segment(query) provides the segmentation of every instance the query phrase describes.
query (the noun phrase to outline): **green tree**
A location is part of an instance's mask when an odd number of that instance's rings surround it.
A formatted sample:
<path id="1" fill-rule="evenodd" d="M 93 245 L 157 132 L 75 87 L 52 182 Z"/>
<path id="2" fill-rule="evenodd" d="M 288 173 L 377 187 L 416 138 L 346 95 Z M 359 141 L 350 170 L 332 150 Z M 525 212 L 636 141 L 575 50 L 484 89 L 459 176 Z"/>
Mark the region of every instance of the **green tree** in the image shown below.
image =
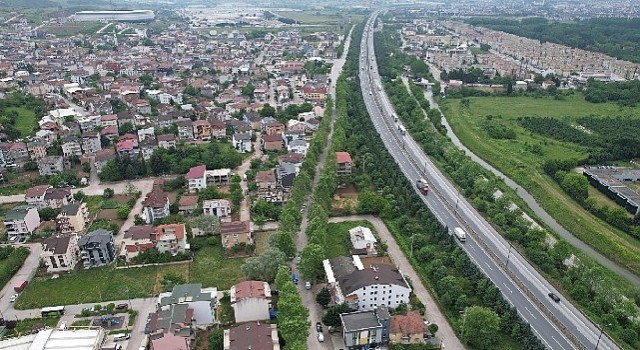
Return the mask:
<path id="1" fill-rule="evenodd" d="M 270 238 L 272 246 L 273 245 L 283 252 L 287 257 L 292 258 L 296 253 L 296 248 L 295 243 L 291 234 L 287 232 L 281 232 L 283 231 L 273 234 Z"/>
<path id="2" fill-rule="evenodd" d="M 214 328 L 211 332 L 209 340 L 209 350 L 223 350 L 224 346 L 224 330 L 220 328 Z"/>
<path id="3" fill-rule="evenodd" d="M 320 280 L 323 276 L 324 272 L 322 262 L 322 261 L 327 258 L 323 247 L 317 244 L 313 243 L 308 243 L 303 249 L 300 254 L 301 258 L 299 269 L 302 274 L 306 279 L 315 281 L 316 280 Z"/>
<path id="4" fill-rule="evenodd" d="M 461 333 L 462 340 L 477 349 L 493 349 L 498 339 L 500 331 L 500 318 L 495 312 L 485 307 L 479 306 L 473 306 L 465 309 L 463 317 Z"/>
<path id="5" fill-rule="evenodd" d="M 55 209 L 46 207 L 38 210 L 38 213 L 42 221 L 47 221 L 52 220 L 56 218 L 60 211 L 59 209 Z"/>
<path id="6" fill-rule="evenodd" d="M 130 211 L 131 213 L 131 208 L 126 204 L 122 204 L 124 205 L 119 206 L 116 213 L 118 218 L 122 220 L 126 220 L 128 218 Z"/>
<path id="7" fill-rule="evenodd" d="M 109 199 L 113 197 L 114 195 L 114 190 L 111 188 L 105 188 L 103 192 L 103 198 L 105 199 Z"/>
<path id="8" fill-rule="evenodd" d="M 586 177 L 580 174 L 573 172 L 568 172 L 564 177 L 561 182 L 561 186 L 570 196 L 579 201 L 583 201 L 587 199 L 588 195 L 588 191 L 589 183 Z"/>
<path id="9" fill-rule="evenodd" d="M 217 216 L 207 215 L 201 215 L 196 217 L 191 218 L 189 221 L 191 227 L 197 229 L 202 232 L 206 235 L 212 235 L 219 231 L 220 224 L 220 220 Z"/>
<path id="10" fill-rule="evenodd" d="M 322 288 L 318 294 L 316 296 L 316 302 L 322 306 L 325 307 L 331 302 L 331 296 L 330 291 L 326 288 Z"/>
<path id="11" fill-rule="evenodd" d="M 80 202 L 84 200 L 86 196 L 84 192 L 80 190 L 81 191 L 76 192 L 73 196 L 74 200 Z"/>
<path id="12" fill-rule="evenodd" d="M 325 325 L 333 327 L 340 327 L 342 324 L 340 317 L 340 314 L 344 313 L 353 312 L 354 310 L 350 308 L 347 304 L 341 304 L 332 306 L 328 309 L 326 315 L 322 319 L 322 321 Z"/>
<path id="13" fill-rule="evenodd" d="M 263 108 L 260 111 L 260 117 L 264 118 L 267 117 L 275 117 L 276 115 L 276 109 L 270 105 L 269 104 L 265 104 Z"/>
<path id="14" fill-rule="evenodd" d="M 242 266 L 242 271 L 247 278 L 251 280 L 260 280 L 269 282 L 273 282 L 276 276 L 276 274 L 280 266 L 286 264 L 286 255 L 278 249 L 273 247 L 271 247 L 258 257 L 249 257 Z"/>

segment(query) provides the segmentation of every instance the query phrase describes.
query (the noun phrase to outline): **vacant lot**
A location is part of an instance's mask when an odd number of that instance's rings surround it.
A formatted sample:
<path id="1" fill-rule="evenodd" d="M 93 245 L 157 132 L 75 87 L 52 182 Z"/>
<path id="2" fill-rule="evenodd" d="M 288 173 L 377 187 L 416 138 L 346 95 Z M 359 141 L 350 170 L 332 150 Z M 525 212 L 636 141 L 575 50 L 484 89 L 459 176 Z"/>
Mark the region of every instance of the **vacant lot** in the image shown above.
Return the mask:
<path id="1" fill-rule="evenodd" d="M 530 133 L 518 125 L 517 118 L 528 116 L 544 116 L 560 118 L 571 121 L 578 117 L 590 115 L 640 117 L 640 108 L 621 107 L 613 103 L 595 104 L 584 101 L 579 93 L 562 100 L 556 100 L 549 98 L 512 97 L 487 97 L 469 98 L 469 107 L 463 107 L 458 98 L 445 101 L 447 119 L 463 143 L 475 153 L 499 169 L 527 189 L 545 209 L 549 213 L 561 224 L 575 235 L 607 256 L 635 272 L 640 274 L 640 241 L 614 228 L 590 214 L 563 192 L 555 182 L 543 173 L 541 166 L 547 159 L 583 159 L 587 150 L 580 146 L 570 143 L 557 141 Z M 487 124 L 498 125 L 515 132 L 515 139 L 492 139 L 486 131 Z"/>
<path id="2" fill-rule="evenodd" d="M 241 271 L 241 267 L 244 262 L 245 258 L 234 258 L 224 259 L 221 246 L 211 246 L 209 245 L 202 248 L 197 251 L 194 260 L 189 269 L 189 281 L 193 283 L 202 283 L 203 287 L 216 287 L 220 290 L 226 290 L 245 279 Z"/>
<path id="3" fill-rule="evenodd" d="M 54 280 L 49 277 L 38 277 L 34 278 L 16 302 L 14 307 L 21 309 L 39 308 L 48 306 L 76 304 L 127 299 L 128 298 L 140 298 L 155 295 L 161 291 L 163 277 L 168 274 L 179 275 L 188 280 L 189 271 L 185 265 L 170 265 L 172 266 L 146 267 L 115 270 L 112 266 L 82 270 L 69 274 L 62 274 Z M 126 287 L 130 291 L 127 296 Z"/>
<path id="4" fill-rule="evenodd" d="M 98 30 L 105 25 L 104 23 L 94 22 L 70 22 L 58 25 L 48 25 L 42 28 L 43 31 L 53 34 L 57 36 L 64 37 L 72 36 L 77 34 L 81 34 L 92 35 Z"/>
<path id="5" fill-rule="evenodd" d="M 35 112 L 26 108 L 20 107 L 9 107 L 6 111 L 13 111 L 17 112 L 19 116 L 16 121 L 15 126 L 22 136 L 26 136 L 31 135 L 34 129 L 37 125 Z"/>

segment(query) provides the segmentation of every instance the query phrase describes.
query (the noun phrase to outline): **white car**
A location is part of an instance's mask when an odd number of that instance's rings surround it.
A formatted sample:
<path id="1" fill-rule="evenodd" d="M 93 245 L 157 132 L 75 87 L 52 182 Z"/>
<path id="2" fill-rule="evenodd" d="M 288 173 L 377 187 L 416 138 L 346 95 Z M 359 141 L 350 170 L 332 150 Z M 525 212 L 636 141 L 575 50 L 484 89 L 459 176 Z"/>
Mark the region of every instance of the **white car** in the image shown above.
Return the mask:
<path id="1" fill-rule="evenodd" d="M 319 342 L 324 342 L 324 337 L 322 332 L 317 332 L 317 338 Z"/>
<path id="2" fill-rule="evenodd" d="M 311 283 L 310 281 L 306 281 L 305 283 L 305 287 L 307 290 L 311 289 Z"/>
<path id="3" fill-rule="evenodd" d="M 18 294 L 14 294 L 12 295 L 11 296 L 9 301 L 12 303 L 15 302 L 17 298 L 20 295 Z"/>

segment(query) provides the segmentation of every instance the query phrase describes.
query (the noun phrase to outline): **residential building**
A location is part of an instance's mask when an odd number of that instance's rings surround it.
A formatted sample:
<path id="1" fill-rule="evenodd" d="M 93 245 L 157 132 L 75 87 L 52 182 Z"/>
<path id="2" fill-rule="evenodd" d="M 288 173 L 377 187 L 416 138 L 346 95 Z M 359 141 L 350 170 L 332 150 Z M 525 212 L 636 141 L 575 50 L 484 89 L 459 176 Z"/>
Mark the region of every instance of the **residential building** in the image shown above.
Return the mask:
<path id="1" fill-rule="evenodd" d="M 112 114 L 107 114 L 109 115 L 102 115 L 101 118 L 101 124 L 102 128 L 113 127 L 118 127 L 118 119 L 116 115 Z"/>
<path id="2" fill-rule="evenodd" d="M 86 226 L 90 221 L 89 212 L 86 203 L 82 202 L 78 203 L 72 203 L 62 206 L 61 210 L 56 219 L 58 228 L 63 234 L 76 233 L 81 233 L 85 230 Z"/>
<path id="3" fill-rule="evenodd" d="M 108 148 L 110 149 L 106 149 L 96 152 L 94 165 L 98 174 L 101 172 L 103 167 L 108 161 L 116 158 L 116 154 L 114 149 Z"/>
<path id="4" fill-rule="evenodd" d="M 64 158 L 61 156 L 45 156 L 38 161 L 38 168 L 40 175 L 44 176 L 48 176 L 59 173 L 63 172 L 64 168 Z"/>
<path id="5" fill-rule="evenodd" d="M 317 103 L 323 104 L 326 99 L 327 89 L 326 85 L 312 83 L 308 83 L 303 86 L 302 91 L 304 99 Z"/>
<path id="6" fill-rule="evenodd" d="M 280 347 L 277 328 L 277 324 L 262 323 L 258 322 L 255 324 L 245 324 L 239 325 L 230 329 L 224 330 L 223 346 L 223 350 L 244 350 L 248 349 L 255 350 L 280 350 Z"/>
<path id="7" fill-rule="evenodd" d="M 241 153 L 245 153 L 252 152 L 252 148 L 251 135 L 248 133 L 235 133 L 232 137 L 232 144 L 235 150 Z"/>
<path id="8" fill-rule="evenodd" d="M 80 157 L 82 154 L 82 149 L 80 139 L 79 141 L 77 137 L 70 136 L 62 140 L 62 150 L 64 158 L 68 158 L 74 155 Z"/>
<path id="9" fill-rule="evenodd" d="M 156 220 L 169 216 L 170 212 L 169 211 L 169 198 L 167 193 L 160 191 L 156 190 L 148 193 L 143 203 L 143 215 L 147 224 L 151 224 Z"/>
<path id="10" fill-rule="evenodd" d="M 391 265 L 384 264 L 372 265 L 365 268 L 359 256 L 355 255 L 350 258 L 346 257 L 337 257 L 323 262 L 328 288 L 331 294 L 333 303 L 339 304 L 346 303 L 352 308 L 358 310 L 370 310 L 383 306 L 394 309 L 402 303 L 408 304 L 411 288 L 400 271 Z"/>
<path id="11" fill-rule="evenodd" d="M 231 301 L 231 305 L 234 310 L 236 323 L 264 320 L 269 320 L 270 316 L 269 313 L 271 306 L 271 290 L 268 282 L 260 281 L 243 281 L 231 287 L 229 294 Z"/>
<path id="12" fill-rule="evenodd" d="M 68 271 L 73 271 L 78 261 L 79 251 L 77 243 L 77 236 L 72 234 L 67 235 L 48 237 L 43 243 L 43 249 L 40 256 L 47 268 L 47 273 L 56 273 Z"/>
<path id="13" fill-rule="evenodd" d="M 47 156 L 46 152 L 48 145 L 46 141 L 38 139 L 27 143 L 27 147 L 30 159 L 33 161 L 38 161 Z"/>
<path id="14" fill-rule="evenodd" d="M 195 319 L 197 327 L 201 328 L 205 328 L 215 323 L 215 312 L 217 301 L 217 288 L 202 288 L 202 284 L 181 284 L 174 286 L 171 292 L 164 292 L 159 295 L 157 301 L 157 308 L 161 309 L 167 306 L 177 304 L 186 304 L 189 308 L 193 310 L 193 318 Z"/>
<path id="15" fill-rule="evenodd" d="M 86 132 L 82 134 L 82 149 L 84 154 L 88 154 L 92 155 L 101 150 L 102 149 L 101 144 L 101 138 L 99 133 L 94 131 L 89 131 L 91 132 Z"/>
<path id="16" fill-rule="evenodd" d="M 410 311 L 403 315 L 396 315 L 391 318 L 389 337 L 390 342 L 396 344 L 420 344 L 424 343 L 425 335 L 427 328 L 420 314 L 415 311 Z"/>
<path id="17" fill-rule="evenodd" d="M 263 135 L 262 138 L 262 147 L 264 151 L 278 151 L 283 149 L 283 145 L 282 138 L 280 135 Z"/>
<path id="18" fill-rule="evenodd" d="M 207 184 L 214 184 L 218 186 L 225 186 L 230 183 L 231 175 L 231 169 L 227 168 L 220 168 L 222 169 L 206 170 L 206 178 Z"/>
<path id="19" fill-rule="evenodd" d="M 26 205 L 21 205 L 9 210 L 4 217 L 4 222 L 6 233 L 8 237 L 19 236 L 26 236 L 32 234 L 36 228 L 40 225 L 40 217 L 37 208 Z"/>
<path id="20" fill-rule="evenodd" d="M 56 209 L 62 208 L 63 206 L 73 202 L 73 198 L 69 189 L 57 188 L 48 188 L 44 196 L 44 207 Z"/>
<path id="21" fill-rule="evenodd" d="M 198 196 L 196 195 L 187 195 L 185 194 L 180 198 L 179 203 L 179 211 L 184 214 L 191 214 L 197 208 L 198 204 Z"/>
<path id="22" fill-rule="evenodd" d="M 103 229 L 99 229 L 88 233 L 78 239 L 78 246 L 82 253 L 83 264 L 85 268 L 101 266 L 109 264 L 114 261 L 116 253 L 115 252 L 115 244 L 112 231 Z"/>
<path id="23" fill-rule="evenodd" d="M 198 166 L 192 167 L 189 171 L 185 176 L 188 182 L 188 191 L 192 192 L 203 189 L 207 187 L 206 174 L 206 165 L 200 165 Z"/>
<path id="24" fill-rule="evenodd" d="M 231 221 L 231 212 L 232 206 L 231 202 L 227 199 L 213 199 L 203 201 L 203 214 L 206 215 L 217 216 L 222 221 Z"/>
<path id="25" fill-rule="evenodd" d="M 149 127 L 147 128 L 141 128 L 137 130 L 137 133 L 139 142 L 141 142 L 147 139 L 154 139 L 154 141 L 156 137 L 155 134 L 155 128 L 153 127 Z"/>
<path id="26" fill-rule="evenodd" d="M 196 321 L 194 318 L 194 309 L 190 308 L 187 303 L 178 303 L 166 305 L 160 308 L 156 312 L 151 314 L 151 318 L 149 322 L 149 331 L 151 339 L 161 339 L 167 335 L 171 335 L 183 338 L 183 340 L 189 343 L 195 340 L 196 332 Z"/>
<path id="27" fill-rule="evenodd" d="M 89 132 L 93 132 L 96 127 L 102 126 L 102 117 L 106 117 L 104 116 L 96 115 L 93 115 L 89 116 L 83 116 L 79 117 L 76 119 L 82 132 L 84 133 Z"/>
<path id="28" fill-rule="evenodd" d="M 361 349 L 374 348 L 382 344 L 387 344 L 389 337 L 390 321 L 391 317 L 385 305 L 372 310 L 364 311 L 358 311 L 350 313 L 345 313 L 340 315 L 342 326 L 342 334 L 344 343 L 348 349 Z"/>
<path id="29" fill-rule="evenodd" d="M 306 155 L 308 148 L 308 144 L 306 140 L 293 140 L 287 144 L 287 150 L 290 152 L 297 153 L 301 154 Z"/>
<path id="30" fill-rule="evenodd" d="M 41 185 L 28 188 L 25 195 L 25 200 L 28 205 L 33 207 L 40 208 L 44 207 L 44 197 L 48 189 L 53 187 L 49 185 Z"/>
<path id="31" fill-rule="evenodd" d="M 232 222 L 224 222 L 220 224 L 220 230 L 222 245 L 225 250 L 229 250 L 239 243 L 252 244 L 254 243 L 251 230 L 249 221 L 236 221 Z"/>
<path id="32" fill-rule="evenodd" d="M 139 142 L 140 151 L 144 160 L 149 161 L 151 158 L 156 149 L 158 149 L 158 144 L 155 138 L 151 138 L 147 137 L 144 141 Z"/>
<path id="33" fill-rule="evenodd" d="M 352 168 L 353 162 L 349 153 L 347 152 L 336 152 L 337 171 L 337 175 L 351 175 Z"/>
<path id="34" fill-rule="evenodd" d="M 226 127 L 223 121 L 217 120 L 212 120 L 214 121 L 210 121 L 211 129 L 211 137 L 218 139 L 222 139 L 226 138 Z"/>
<path id="35" fill-rule="evenodd" d="M 150 350 L 192 350 L 191 343 L 191 339 L 175 335 L 171 333 L 157 335 L 150 340 Z"/>
<path id="36" fill-rule="evenodd" d="M 358 226 L 349 230 L 350 239 L 352 244 L 353 252 L 355 254 L 372 255 L 376 255 L 376 246 L 377 240 L 370 229 L 362 226 Z"/>
<path id="37" fill-rule="evenodd" d="M 273 170 L 269 170 L 265 171 L 261 171 L 257 173 L 255 178 L 255 182 L 257 186 L 258 194 L 258 199 L 263 199 L 270 202 L 281 202 L 283 194 L 282 193 L 282 189 L 279 187 Z"/>
<path id="38" fill-rule="evenodd" d="M 169 224 L 167 225 L 160 225 L 155 228 L 152 240 L 155 244 L 155 248 L 161 253 L 170 253 L 171 255 L 175 255 L 179 253 L 183 253 L 190 248 L 187 241 L 185 224 Z"/>
<path id="39" fill-rule="evenodd" d="M 155 243 L 151 240 L 155 233 L 153 225 L 135 225 L 126 230 L 124 233 L 122 244 L 122 249 L 120 253 L 121 256 L 128 260 L 132 259 L 140 253 L 150 249 L 155 249 Z"/>
<path id="40" fill-rule="evenodd" d="M 194 137 L 199 140 L 210 140 L 211 138 L 211 124 L 206 120 L 197 120 L 192 123 L 193 129 Z"/>
<path id="41" fill-rule="evenodd" d="M 285 132 L 285 125 L 277 121 L 273 121 L 275 122 L 271 122 L 264 125 L 264 131 L 265 135 L 277 135 L 282 136 Z"/>
<path id="42" fill-rule="evenodd" d="M 176 142 L 175 135 L 171 134 L 163 134 L 157 136 L 158 146 L 161 148 L 168 149 L 177 147 L 176 146 Z"/>
<path id="43" fill-rule="evenodd" d="M 178 132 L 178 138 L 184 140 L 191 140 L 194 138 L 193 129 L 193 123 L 190 119 L 186 118 L 182 118 L 177 120 Z"/>

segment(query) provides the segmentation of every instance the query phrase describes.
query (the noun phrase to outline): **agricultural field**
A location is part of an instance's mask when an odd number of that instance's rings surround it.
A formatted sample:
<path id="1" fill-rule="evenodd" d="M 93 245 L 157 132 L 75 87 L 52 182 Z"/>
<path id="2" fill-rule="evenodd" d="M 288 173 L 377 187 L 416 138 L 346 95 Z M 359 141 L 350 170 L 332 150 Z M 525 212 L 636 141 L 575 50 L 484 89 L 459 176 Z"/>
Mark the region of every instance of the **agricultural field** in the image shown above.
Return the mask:
<path id="1" fill-rule="evenodd" d="M 619 116 L 634 119 L 640 119 L 640 107 L 622 107 L 613 103 L 594 104 L 585 101 L 581 94 L 576 93 L 559 100 L 550 98 L 512 97 L 470 97 L 465 103 L 460 99 L 447 99 L 443 105 L 445 114 L 456 134 L 466 146 L 527 189 L 546 210 L 562 225 L 579 238 L 612 259 L 636 273 L 640 273 L 640 242 L 635 238 L 611 226 L 588 212 L 564 192 L 556 182 L 544 173 L 541 165 L 546 161 L 552 159 L 585 159 L 591 150 L 578 144 L 551 139 L 529 131 L 523 128 L 517 120 L 521 117 L 552 117 L 572 124 L 580 117 L 596 116 L 609 117 Z M 606 196 L 593 196 L 600 203 L 606 204 Z"/>

